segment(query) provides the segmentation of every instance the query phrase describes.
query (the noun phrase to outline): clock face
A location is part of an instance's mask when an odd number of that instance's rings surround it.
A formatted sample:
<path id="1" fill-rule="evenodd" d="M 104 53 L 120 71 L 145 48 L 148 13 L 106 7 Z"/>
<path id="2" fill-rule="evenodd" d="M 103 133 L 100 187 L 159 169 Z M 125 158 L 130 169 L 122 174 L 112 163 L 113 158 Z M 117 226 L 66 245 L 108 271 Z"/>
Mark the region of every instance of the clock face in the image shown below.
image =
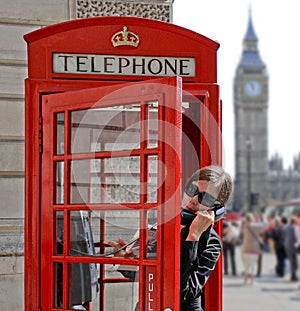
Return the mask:
<path id="1" fill-rule="evenodd" d="M 261 83 L 256 80 L 249 80 L 244 86 L 245 93 L 249 96 L 251 97 L 255 97 L 261 94 L 262 88 Z"/>

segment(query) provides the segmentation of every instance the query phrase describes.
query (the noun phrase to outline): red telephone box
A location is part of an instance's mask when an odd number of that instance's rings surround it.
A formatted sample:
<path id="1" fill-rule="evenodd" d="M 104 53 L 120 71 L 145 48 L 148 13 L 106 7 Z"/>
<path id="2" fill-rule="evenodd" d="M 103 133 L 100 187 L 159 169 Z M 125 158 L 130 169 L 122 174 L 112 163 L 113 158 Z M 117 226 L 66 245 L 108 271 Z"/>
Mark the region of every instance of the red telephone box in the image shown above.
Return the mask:
<path id="1" fill-rule="evenodd" d="M 70 21 L 40 29 L 24 36 L 28 46 L 28 77 L 26 81 L 26 126 L 25 247 L 25 310 L 106 310 L 179 311 L 180 269 L 180 206 L 182 187 L 189 176 L 200 167 L 212 163 L 221 165 L 221 107 L 216 76 L 216 54 L 219 44 L 192 31 L 164 22 L 131 17 L 101 17 Z M 206 286 L 206 310 L 222 310 L 222 267 L 219 261 Z M 221 224 L 217 224 L 217 231 L 221 231 Z"/>

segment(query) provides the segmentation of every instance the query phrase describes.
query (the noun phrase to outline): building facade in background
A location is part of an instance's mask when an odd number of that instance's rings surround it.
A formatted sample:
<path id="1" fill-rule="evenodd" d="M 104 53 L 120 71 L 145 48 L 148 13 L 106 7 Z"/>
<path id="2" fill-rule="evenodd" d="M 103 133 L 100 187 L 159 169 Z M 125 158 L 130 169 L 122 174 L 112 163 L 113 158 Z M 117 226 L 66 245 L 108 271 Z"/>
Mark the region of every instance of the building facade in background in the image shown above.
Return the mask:
<path id="1" fill-rule="evenodd" d="M 270 158 L 269 163 L 268 186 L 268 202 L 282 202 L 293 199 L 300 199 L 300 154 L 294 156 L 294 160 L 292 166 L 285 170 L 283 166 L 283 161 L 282 157 L 276 154 Z"/>

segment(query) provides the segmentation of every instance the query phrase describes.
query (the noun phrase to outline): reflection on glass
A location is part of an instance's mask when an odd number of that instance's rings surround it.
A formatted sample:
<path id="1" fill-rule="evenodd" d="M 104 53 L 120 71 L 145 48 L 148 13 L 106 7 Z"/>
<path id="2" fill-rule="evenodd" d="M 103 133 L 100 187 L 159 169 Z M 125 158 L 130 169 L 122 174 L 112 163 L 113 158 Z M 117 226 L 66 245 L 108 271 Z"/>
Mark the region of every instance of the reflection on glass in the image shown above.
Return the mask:
<path id="1" fill-rule="evenodd" d="M 91 181 L 90 185 L 89 198 L 90 196 L 89 202 L 92 203 L 100 203 L 105 201 L 104 196 L 104 190 L 105 184 L 104 175 L 100 173 L 104 171 L 104 161 L 101 159 L 93 159 L 91 160 L 90 161 L 90 169 L 91 173 L 90 180 Z M 102 178 L 102 183 L 101 181 Z"/>
<path id="2" fill-rule="evenodd" d="M 140 201 L 140 157 L 119 157 L 117 158 L 112 158 L 106 159 L 105 163 L 106 171 L 106 203 L 112 203 L 114 202 L 119 203 L 131 203 Z"/>
<path id="3" fill-rule="evenodd" d="M 90 163 L 91 163 L 91 167 L 90 169 L 91 173 L 99 173 L 103 170 L 102 167 L 102 160 L 100 159 L 92 159 Z"/>
<path id="4" fill-rule="evenodd" d="M 158 156 L 154 155 L 156 156 L 149 156 L 148 159 L 148 192 L 147 201 L 150 202 L 157 202 L 158 179 Z"/>
<path id="5" fill-rule="evenodd" d="M 148 142 L 147 147 L 150 148 L 154 148 L 158 146 L 158 102 L 156 101 L 154 102 L 149 102 L 147 107 L 148 107 L 147 111 L 148 131 Z"/>
<path id="6" fill-rule="evenodd" d="M 63 254 L 64 238 L 64 214 L 61 210 L 60 212 L 56 212 L 56 244 L 57 242 L 56 249 L 56 255 L 61 255 Z"/>
<path id="7" fill-rule="evenodd" d="M 140 201 L 140 158 L 136 156 L 134 157 L 122 157 L 103 159 L 81 160 L 71 161 L 71 204 L 94 203 L 135 203 Z"/>
<path id="8" fill-rule="evenodd" d="M 57 113 L 56 117 L 57 127 L 57 154 L 64 154 L 64 113 Z"/>
<path id="9" fill-rule="evenodd" d="M 64 162 L 62 161 L 58 162 L 56 162 L 56 200 L 56 204 L 64 204 Z"/>
<path id="10" fill-rule="evenodd" d="M 71 122 L 72 126 L 71 141 L 71 153 L 82 153 L 107 150 L 130 150 L 134 148 L 139 148 L 140 144 L 140 104 L 129 104 L 124 106 L 122 105 L 103 108 L 98 108 L 75 111 L 71 112 Z"/>
<path id="11" fill-rule="evenodd" d="M 73 263 L 69 265 L 69 291 L 70 295 L 69 300 L 69 309 L 86 310 L 87 304 L 92 301 L 96 301 L 95 297 L 96 298 L 99 290 L 98 281 L 98 276 L 97 265 L 93 263 Z"/>
<path id="12" fill-rule="evenodd" d="M 54 308 L 58 309 L 62 309 L 63 305 L 63 285 L 62 287 L 63 281 L 63 264 L 59 262 L 58 263 L 54 263 L 53 275 L 54 293 L 54 298 L 53 305 L 54 303 Z"/>
<path id="13" fill-rule="evenodd" d="M 91 177 L 91 181 L 90 188 L 91 188 L 90 195 L 90 203 L 97 203 L 104 202 L 104 197 L 103 199 L 104 192 L 104 188 L 102 183 L 101 185 L 101 181 L 100 177 Z"/>
<path id="14" fill-rule="evenodd" d="M 138 280 L 139 272 L 137 266 L 127 265 L 107 265 L 104 265 L 105 277 L 108 279 L 105 284 L 104 289 L 104 300 L 105 310 L 125 311 L 124 305 L 126 306 L 126 310 L 137 310 L 138 298 Z"/>
<path id="15" fill-rule="evenodd" d="M 100 180 L 98 176 L 98 172 L 96 171 L 97 165 L 96 160 L 92 160 L 86 159 L 88 160 L 79 160 L 71 162 L 71 204 L 91 203 L 95 201 L 95 198 L 93 198 L 93 192 L 96 197 L 97 194 L 94 189 L 100 189 Z"/>

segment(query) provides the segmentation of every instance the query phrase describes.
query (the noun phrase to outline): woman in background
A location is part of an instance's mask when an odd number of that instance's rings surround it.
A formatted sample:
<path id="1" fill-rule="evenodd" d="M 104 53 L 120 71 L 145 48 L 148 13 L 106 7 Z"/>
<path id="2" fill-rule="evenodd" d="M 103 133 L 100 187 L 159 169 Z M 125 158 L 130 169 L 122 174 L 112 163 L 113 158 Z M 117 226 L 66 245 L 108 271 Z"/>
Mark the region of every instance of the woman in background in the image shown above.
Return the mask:
<path id="1" fill-rule="evenodd" d="M 257 266 L 259 255 L 261 255 L 263 251 L 261 247 L 263 241 L 260 236 L 266 231 L 267 227 L 267 223 L 263 222 L 259 222 L 255 221 L 255 218 L 253 214 L 249 213 L 246 216 L 242 226 L 243 237 L 242 248 L 243 261 L 245 270 L 244 275 L 244 285 L 248 284 L 248 280 L 252 285 L 253 284 L 257 269 Z"/>

